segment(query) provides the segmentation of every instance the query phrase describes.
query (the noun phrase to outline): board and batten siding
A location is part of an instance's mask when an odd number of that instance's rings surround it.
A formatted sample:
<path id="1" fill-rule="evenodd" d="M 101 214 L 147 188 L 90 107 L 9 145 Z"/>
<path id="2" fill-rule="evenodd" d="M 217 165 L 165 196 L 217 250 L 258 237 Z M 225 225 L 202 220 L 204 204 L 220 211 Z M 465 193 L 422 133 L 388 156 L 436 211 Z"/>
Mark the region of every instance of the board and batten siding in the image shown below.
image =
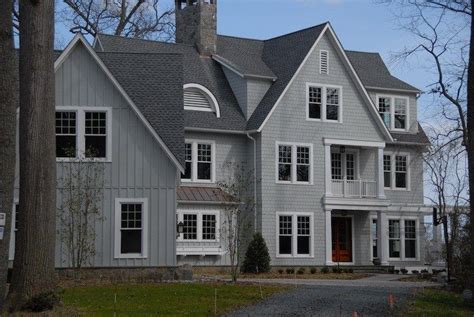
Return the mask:
<path id="1" fill-rule="evenodd" d="M 94 267 L 125 267 L 170 266 L 176 265 L 176 222 L 175 218 L 176 208 L 176 190 L 178 170 L 120 93 L 82 45 L 78 45 L 57 71 L 55 76 L 56 82 L 55 96 L 57 106 L 90 107 L 110 107 L 112 117 L 112 162 L 100 163 L 105 165 L 104 184 L 104 199 L 102 205 L 104 220 L 95 222 L 96 242 L 96 254 L 89 264 Z M 143 259 L 114 259 L 115 230 L 115 198 L 146 198 L 148 202 L 148 257 Z M 68 262 L 65 249 L 58 239 L 56 251 L 56 267 L 68 267 Z M 57 162 L 58 180 L 63 172 L 63 164 L 72 164 Z M 60 187 L 58 191 L 58 207 L 62 200 Z"/>

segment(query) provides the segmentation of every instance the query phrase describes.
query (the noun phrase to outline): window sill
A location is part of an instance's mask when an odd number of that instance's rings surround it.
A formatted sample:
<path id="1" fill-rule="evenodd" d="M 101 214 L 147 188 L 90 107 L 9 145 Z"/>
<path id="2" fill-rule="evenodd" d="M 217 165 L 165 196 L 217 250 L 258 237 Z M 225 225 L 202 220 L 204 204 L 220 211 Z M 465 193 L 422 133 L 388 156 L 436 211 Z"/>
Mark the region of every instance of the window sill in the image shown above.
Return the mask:
<path id="1" fill-rule="evenodd" d="M 213 244 L 218 243 L 221 241 L 219 240 L 210 240 L 200 239 L 202 240 L 194 239 L 187 239 L 179 238 L 175 240 L 179 243 L 204 243 Z M 199 247 L 195 247 L 196 248 L 201 248 Z M 189 247 L 189 248 L 193 248 L 193 247 Z"/>
<path id="2" fill-rule="evenodd" d="M 183 183 L 190 184 L 215 184 L 215 181 L 213 180 L 195 180 L 185 179 L 181 179 L 182 184 Z"/>
<path id="3" fill-rule="evenodd" d="M 276 258 L 284 258 L 299 259 L 299 258 L 303 259 L 307 259 L 314 258 L 314 256 L 312 255 L 278 255 L 277 253 Z"/>
<path id="4" fill-rule="evenodd" d="M 140 254 L 121 254 L 119 255 L 115 255 L 114 258 L 117 259 L 147 259 L 148 257 L 148 256 Z"/>
<path id="5" fill-rule="evenodd" d="M 411 190 L 407 188 L 383 188 L 386 190 L 395 191 L 404 192 L 408 192 Z"/>
<path id="6" fill-rule="evenodd" d="M 314 184 L 311 182 L 297 182 L 281 181 L 276 181 L 275 183 L 279 185 L 303 185 L 310 186 Z"/>
<path id="7" fill-rule="evenodd" d="M 333 123 L 342 124 L 343 122 L 339 120 L 329 120 L 325 119 L 327 120 L 312 118 L 306 118 L 306 121 L 315 122 L 329 123 Z"/>
<path id="8" fill-rule="evenodd" d="M 416 262 L 421 261 L 417 258 L 403 258 L 405 259 L 397 258 L 389 258 L 389 261 L 392 262 Z"/>
<path id="9" fill-rule="evenodd" d="M 113 160 L 105 158 L 101 159 L 93 159 L 85 158 L 81 159 L 75 158 L 56 158 L 56 162 L 59 163 L 71 163 L 88 162 L 107 163 L 111 163 L 112 161 Z"/>

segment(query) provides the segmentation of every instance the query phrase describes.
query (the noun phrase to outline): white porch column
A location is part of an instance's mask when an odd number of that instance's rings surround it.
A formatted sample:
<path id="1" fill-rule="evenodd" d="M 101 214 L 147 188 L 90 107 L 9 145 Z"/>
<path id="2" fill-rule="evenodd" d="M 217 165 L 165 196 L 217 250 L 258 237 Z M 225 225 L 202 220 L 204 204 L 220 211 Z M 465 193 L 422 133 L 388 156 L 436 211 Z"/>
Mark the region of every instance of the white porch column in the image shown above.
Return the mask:
<path id="1" fill-rule="evenodd" d="M 326 248 L 326 265 L 333 265 L 332 256 L 332 210 L 326 209 L 325 212 L 325 224 L 326 242 L 325 240 Z"/>
<path id="2" fill-rule="evenodd" d="M 384 149 L 380 147 L 377 148 L 376 166 L 377 170 L 376 174 L 377 188 L 377 198 L 381 199 L 385 199 L 386 198 L 384 190 L 384 174 L 383 159 Z"/>
<path id="3" fill-rule="evenodd" d="M 324 145 L 325 151 L 325 195 L 329 197 L 332 193 L 331 174 L 331 146 L 330 144 L 326 144 Z"/>
<path id="4" fill-rule="evenodd" d="M 386 215 L 386 213 L 382 211 L 378 211 L 377 214 L 377 252 L 382 265 L 388 265 L 389 253 L 388 227 L 388 221 Z"/>

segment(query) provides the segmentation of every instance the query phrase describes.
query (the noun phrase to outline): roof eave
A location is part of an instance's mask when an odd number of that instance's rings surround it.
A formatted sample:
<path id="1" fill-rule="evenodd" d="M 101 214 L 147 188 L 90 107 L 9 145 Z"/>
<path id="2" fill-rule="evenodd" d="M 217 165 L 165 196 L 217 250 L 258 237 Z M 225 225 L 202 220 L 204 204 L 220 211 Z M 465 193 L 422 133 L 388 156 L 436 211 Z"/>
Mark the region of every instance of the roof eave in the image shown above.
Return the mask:
<path id="1" fill-rule="evenodd" d="M 399 92 L 412 93 L 421 93 L 422 91 L 418 89 L 401 89 L 397 88 L 381 87 L 369 86 L 365 86 L 367 90 L 368 89 L 372 90 L 389 91 Z"/>

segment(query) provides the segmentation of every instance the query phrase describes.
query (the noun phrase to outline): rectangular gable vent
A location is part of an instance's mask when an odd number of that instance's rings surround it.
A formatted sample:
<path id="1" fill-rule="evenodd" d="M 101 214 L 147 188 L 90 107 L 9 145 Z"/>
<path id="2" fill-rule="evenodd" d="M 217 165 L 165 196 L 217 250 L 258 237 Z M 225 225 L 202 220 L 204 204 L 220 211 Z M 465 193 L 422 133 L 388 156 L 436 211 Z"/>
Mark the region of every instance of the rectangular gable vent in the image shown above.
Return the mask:
<path id="1" fill-rule="evenodd" d="M 320 73 L 323 74 L 328 74 L 328 51 L 324 50 L 320 50 Z"/>

